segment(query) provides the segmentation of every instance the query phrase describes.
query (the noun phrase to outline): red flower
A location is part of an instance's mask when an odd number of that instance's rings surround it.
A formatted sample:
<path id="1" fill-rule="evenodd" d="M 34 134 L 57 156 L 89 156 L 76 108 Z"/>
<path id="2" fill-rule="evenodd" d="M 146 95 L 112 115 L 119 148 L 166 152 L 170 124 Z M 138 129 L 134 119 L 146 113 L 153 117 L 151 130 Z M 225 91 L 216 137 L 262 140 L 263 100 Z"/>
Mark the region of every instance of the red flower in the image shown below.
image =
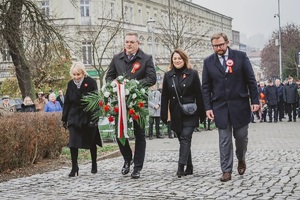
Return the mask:
<path id="1" fill-rule="evenodd" d="M 100 107 L 104 106 L 103 105 L 103 101 L 100 101 L 99 104 Z"/>
<path id="2" fill-rule="evenodd" d="M 137 114 L 133 116 L 134 121 L 135 120 L 138 120 L 139 119 L 139 115 Z"/>
<path id="3" fill-rule="evenodd" d="M 110 110 L 110 106 L 109 105 L 105 105 L 104 107 L 104 111 L 108 112 Z"/>
<path id="4" fill-rule="evenodd" d="M 114 112 L 117 113 L 118 113 L 119 109 L 118 107 L 114 107 Z"/>
<path id="5" fill-rule="evenodd" d="M 143 102 L 139 102 L 138 105 L 141 109 L 142 108 L 144 107 L 144 103 Z"/>
<path id="6" fill-rule="evenodd" d="M 135 113 L 134 109 L 130 109 L 129 112 L 130 115 L 134 115 Z"/>
<path id="7" fill-rule="evenodd" d="M 83 85 L 86 87 L 88 87 L 88 84 L 86 83 Z"/>
<path id="8" fill-rule="evenodd" d="M 113 122 L 114 120 L 115 119 L 111 116 L 108 117 L 109 122 Z"/>

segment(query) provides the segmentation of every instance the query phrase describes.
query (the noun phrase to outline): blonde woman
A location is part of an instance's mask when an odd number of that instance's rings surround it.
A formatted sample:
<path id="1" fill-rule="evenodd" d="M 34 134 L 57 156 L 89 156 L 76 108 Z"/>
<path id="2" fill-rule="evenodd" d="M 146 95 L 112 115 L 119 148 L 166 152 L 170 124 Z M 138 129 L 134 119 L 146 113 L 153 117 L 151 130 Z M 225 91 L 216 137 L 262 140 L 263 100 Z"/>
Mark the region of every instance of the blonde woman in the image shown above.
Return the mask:
<path id="1" fill-rule="evenodd" d="M 32 100 L 29 96 L 26 96 L 24 99 L 23 104 L 21 106 L 21 112 L 36 112 L 36 108 L 35 105 Z"/>
<path id="2" fill-rule="evenodd" d="M 92 160 L 92 166 L 91 173 L 97 173 L 97 165 L 96 161 L 97 157 L 97 145 L 102 146 L 102 144 L 97 123 L 92 123 L 91 118 L 91 113 L 85 112 L 81 102 L 82 97 L 90 92 L 97 91 L 97 85 L 95 80 L 88 76 L 83 63 L 79 62 L 75 62 L 70 69 L 70 74 L 72 78 L 68 83 L 65 97 L 64 106 L 62 117 L 63 126 L 69 130 L 69 146 L 71 153 L 72 169 L 68 177 L 73 177 L 79 173 L 79 169 L 77 160 L 79 148 L 86 149 L 90 149 L 91 156 Z"/>

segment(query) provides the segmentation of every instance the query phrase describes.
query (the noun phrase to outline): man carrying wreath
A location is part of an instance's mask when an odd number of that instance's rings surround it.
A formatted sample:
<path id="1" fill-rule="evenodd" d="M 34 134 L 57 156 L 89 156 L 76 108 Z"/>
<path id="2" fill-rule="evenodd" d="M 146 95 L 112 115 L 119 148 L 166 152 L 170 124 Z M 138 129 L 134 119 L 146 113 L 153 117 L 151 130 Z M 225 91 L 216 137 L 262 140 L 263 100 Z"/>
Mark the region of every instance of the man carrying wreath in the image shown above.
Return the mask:
<path id="1" fill-rule="evenodd" d="M 257 111 L 259 107 L 259 101 L 256 81 L 250 61 L 244 52 L 234 50 L 228 47 L 229 39 L 224 33 L 219 33 L 211 36 L 211 42 L 214 52 L 214 53 L 205 59 L 202 74 L 202 90 L 204 103 L 206 114 L 209 119 L 214 120 L 219 132 L 219 143 L 221 170 L 223 174 L 219 181 L 225 182 L 231 180 L 232 169 L 233 165 L 233 150 L 232 135 L 235 139 L 236 149 L 236 156 L 238 160 L 238 165 L 237 170 L 240 175 L 244 175 L 246 168 L 245 155 L 247 150 L 248 138 L 248 125 L 251 120 L 251 112 Z"/>
<path id="2" fill-rule="evenodd" d="M 145 87 L 150 87 L 156 83 L 156 74 L 152 58 L 152 56 L 145 54 L 139 47 L 140 43 L 137 33 L 127 33 L 125 37 L 125 47 L 123 51 L 115 55 L 114 56 L 109 66 L 106 76 L 106 82 L 115 80 L 119 76 L 124 76 L 129 79 L 134 79 L 138 80 L 141 85 Z M 134 167 L 133 171 L 131 175 L 132 178 L 140 178 L 140 171 L 142 170 L 145 156 L 146 144 L 146 139 L 144 127 L 141 127 L 134 119 L 135 150 L 133 158 L 132 151 L 127 138 L 124 146 L 118 139 L 118 144 L 120 151 L 123 156 L 124 160 L 124 164 L 122 168 L 121 173 L 124 175 L 128 174 L 130 170 L 130 166 L 133 160 Z"/>

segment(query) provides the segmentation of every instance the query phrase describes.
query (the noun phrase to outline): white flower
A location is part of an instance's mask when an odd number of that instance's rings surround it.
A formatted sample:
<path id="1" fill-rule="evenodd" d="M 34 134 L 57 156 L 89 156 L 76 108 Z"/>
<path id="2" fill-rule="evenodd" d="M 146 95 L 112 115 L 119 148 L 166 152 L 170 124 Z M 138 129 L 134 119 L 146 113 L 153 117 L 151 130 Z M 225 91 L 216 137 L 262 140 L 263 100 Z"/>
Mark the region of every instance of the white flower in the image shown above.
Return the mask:
<path id="1" fill-rule="evenodd" d="M 114 91 L 116 93 L 118 90 L 117 86 L 116 88 L 115 86 L 113 89 L 113 93 Z"/>
<path id="2" fill-rule="evenodd" d="M 146 91 L 143 87 L 141 90 L 142 95 L 143 94 L 147 93 L 146 92 Z"/>
<path id="3" fill-rule="evenodd" d="M 128 83 L 129 81 L 129 79 L 124 79 L 124 83 Z"/>
<path id="4" fill-rule="evenodd" d="M 106 98 L 108 98 L 110 96 L 110 92 L 106 91 L 103 93 Z"/>
<path id="5" fill-rule="evenodd" d="M 106 85 L 103 85 L 101 89 L 102 93 L 103 91 L 103 94 L 106 89 Z"/>
<path id="6" fill-rule="evenodd" d="M 137 96 L 135 92 L 132 96 L 132 99 L 135 99 Z"/>
<path id="7" fill-rule="evenodd" d="M 115 87 L 118 85 L 113 81 L 110 83 L 110 86 L 114 88 Z"/>
<path id="8" fill-rule="evenodd" d="M 125 78 L 123 76 L 119 76 L 115 79 L 119 80 L 123 80 Z"/>
<path id="9" fill-rule="evenodd" d="M 129 95 L 130 93 L 131 92 L 127 89 L 125 89 L 125 95 Z"/>

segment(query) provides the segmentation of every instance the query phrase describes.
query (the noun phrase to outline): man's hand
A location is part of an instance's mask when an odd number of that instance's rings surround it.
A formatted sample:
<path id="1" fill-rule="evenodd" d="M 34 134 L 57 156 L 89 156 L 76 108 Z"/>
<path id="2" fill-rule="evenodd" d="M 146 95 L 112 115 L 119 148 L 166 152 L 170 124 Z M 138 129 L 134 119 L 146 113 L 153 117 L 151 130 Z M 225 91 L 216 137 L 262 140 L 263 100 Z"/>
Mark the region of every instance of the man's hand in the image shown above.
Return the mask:
<path id="1" fill-rule="evenodd" d="M 212 110 L 207 110 L 206 113 L 206 115 L 209 119 L 214 120 L 214 115 Z"/>
<path id="2" fill-rule="evenodd" d="M 68 123 L 67 122 L 63 122 L 63 127 L 66 129 L 68 129 Z"/>
<path id="3" fill-rule="evenodd" d="M 252 112 L 254 112 L 258 110 L 259 109 L 259 105 L 258 104 L 254 104 L 250 106 L 252 107 L 251 108 Z"/>

